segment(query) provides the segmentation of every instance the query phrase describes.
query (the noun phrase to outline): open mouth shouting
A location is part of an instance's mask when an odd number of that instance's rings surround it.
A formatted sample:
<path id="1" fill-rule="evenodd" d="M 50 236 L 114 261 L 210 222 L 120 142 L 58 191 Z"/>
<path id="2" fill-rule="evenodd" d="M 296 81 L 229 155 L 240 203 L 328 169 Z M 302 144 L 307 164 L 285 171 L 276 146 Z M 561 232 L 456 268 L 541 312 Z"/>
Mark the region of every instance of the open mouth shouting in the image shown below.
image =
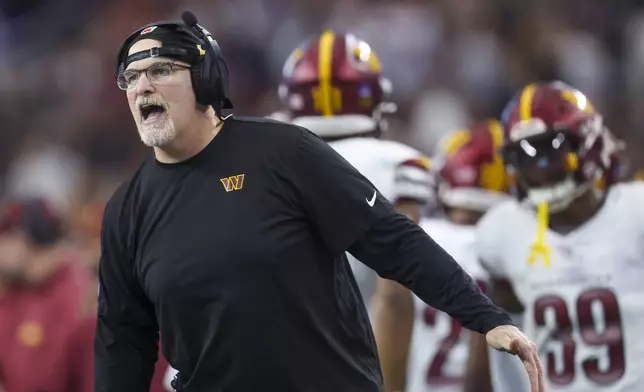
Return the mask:
<path id="1" fill-rule="evenodd" d="M 149 123 L 154 122 L 160 120 L 164 116 L 166 112 L 166 108 L 161 104 L 156 103 L 152 102 L 139 103 L 139 110 L 143 123 Z"/>

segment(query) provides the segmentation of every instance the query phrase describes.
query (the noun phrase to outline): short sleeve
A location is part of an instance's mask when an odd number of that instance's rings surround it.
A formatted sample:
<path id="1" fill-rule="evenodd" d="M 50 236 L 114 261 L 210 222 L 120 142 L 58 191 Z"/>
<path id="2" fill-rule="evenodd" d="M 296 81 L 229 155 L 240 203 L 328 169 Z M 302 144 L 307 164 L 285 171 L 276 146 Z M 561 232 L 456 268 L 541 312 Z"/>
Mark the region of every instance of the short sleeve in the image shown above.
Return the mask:
<path id="1" fill-rule="evenodd" d="M 491 210 L 480 219 L 476 227 L 475 240 L 475 250 L 480 263 L 485 270 L 489 273 L 492 278 L 503 279 L 507 278 L 506 273 L 503 267 L 502 257 L 499 238 L 502 234 L 499 229 L 499 222 L 498 215 L 495 210 Z"/>
<path id="2" fill-rule="evenodd" d="M 430 163 L 427 157 L 420 156 L 417 158 L 409 159 L 399 164 L 395 167 L 394 182 L 394 201 L 407 200 L 413 200 L 425 204 L 431 199 L 430 185 L 432 180 L 429 167 Z"/>
<path id="3" fill-rule="evenodd" d="M 331 252 L 338 254 L 344 251 L 382 217 L 395 212 L 392 205 L 380 193 L 372 183 L 324 141 L 309 131 L 303 130 L 299 148 L 297 161 L 293 163 L 295 167 L 291 168 L 295 173 L 295 183 L 307 216 L 315 229 Z"/>

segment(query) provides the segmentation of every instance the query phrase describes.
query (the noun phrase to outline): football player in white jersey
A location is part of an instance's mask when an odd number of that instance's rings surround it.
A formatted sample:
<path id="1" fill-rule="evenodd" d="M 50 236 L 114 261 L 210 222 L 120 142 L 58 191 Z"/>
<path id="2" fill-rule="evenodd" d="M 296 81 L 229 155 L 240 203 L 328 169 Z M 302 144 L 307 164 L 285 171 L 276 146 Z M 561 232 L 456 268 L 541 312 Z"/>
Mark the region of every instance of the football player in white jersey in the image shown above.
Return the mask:
<path id="1" fill-rule="evenodd" d="M 387 100 L 391 87 L 390 82 L 382 76 L 379 60 L 368 44 L 350 34 L 341 35 L 328 30 L 305 42 L 293 51 L 285 63 L 282 82 L 279 89 L 280 98 L 287 110 L 283 113 L 273 114 L 274 118 L 305 127 L 325 140 L 341 155 L 371 181 L 386 198 L 394 204 L 397 210 L 416 222 L 420 220 L 421 210 L 431 196 L 428 185 L 430 181 L 429 159 L 417 150 L 400 143 L 379 138 L 387 125 L 383 115 L 395 111 L 395 105 Z M 364 300 L 368 306 L 372 320 L 383 328 L 394 327 L 394 320 L 377 323 L 379 302 L 370 303 L 377 285 L 383 282 L 375 272 L 348 255 L 357 282 Z M 402 302 L 395 296 L 380 296 L 380 301 L 391 301 L 404 308 L 414 309 L 411 298 L 408 294 Z M 380 333 L 375 331 L 379 350 L 388 344 L 379 339 Z M 396 321 L 412 325 L 413 319 Z"/>
<path id="2" fill-rule="evenodd" d="M 444 217 L 422 218 L 421 225 L 430 236 L 458 261 L 461 265 L 485 290 L 488 275 L 479 264 L 474 249 L 474 225 L 488 209 L 508 198 L 506 177 L 502 161 L 498 151 L 502 145 L 503 135 L 501 124 L 493 119 L 475 125 L 470 129 L 459 130 L 449 135 L 442 144 L 438 155 L 434 160 L 432 169 L 436 175 L 436 189 L 437 199 L 444 213 Z M 387 382 L 387 391 L 405 390 L 409 392 L 462 392 L 467 357 L 467 331 L 447 315 L 427 305 L 414 296 L 415 310 L 413 331 L 402 326 L 389 337 L 395 346 L 408 348 L 408 360 L 399 360 L 397 351 L 379 350 L 384 364 L 392 364 L 397 359 L 403 363 L 386 372 L 394 375 L 397 383 Z M 502 354 L 502 364 L 513 361 L 510 365 L 519 374 L 524 373 L 520 362 L 515 358 Z M 403 310 L 394 308 L 383 308 L 384 313 L 394 319 L 401 316 Z M 378 287 L 386 287 L 386 282 Z M 390 291 L 398 289 L 393 286 Z M 377 291 L 376 298 L 381 294 Z"/>
<path id="3" fill-rule="evenodd" d="M 287 121 L 307 128 L 325 140 L 338 152 L 372 182 L 385 197 L 396 205 L 397 209 L 418 222 L 422 205 L 426 203 L 431 194 L 427 186 L 429 179 L 429 160 L 419 151 L 400 143 L 378 138 L 387 126 L 382 114 L 394 112 L 396 106 L 386 100 L 391 89 L 389 81 L 382 76 L 379 60 L 368 44 L 350 34 L 339 35 L 327 30 L 320 35 L 306 41 L 292 52 L 284 65 L 282 82 L 279 88 L 279 95 L 286 108 L 285 112 L 274 114 L 274 118 Z M 368 302 L 374 291 L 376 274 L 360 263 L 356 263 L 354 257 L 349 257 L 364 299 Z"/>
<path id="4" fill-rule="evenodd" d="M 560 82 L 531 84 L 522 89 L 506 108 L 502 120 L 506 134 L 503 155 L 508 172 L 516 179 L 517 189 L 523 190 L 517 199 L 502 203 L 487 213 L 478 224 L 476 247 L 483 264 L 492 277 L 492 297 L 509 311 L 524 311 L 523 325 L 527 334 L 535 338 L 544 367 L 544 375 L 550 391 L 567 392 L 625 392 L 644 390 L 644 344 L 640 343 L 644 322 L 644 183 L 617 183 L 620 170 L 617 157 L 619 146 L 588 99 L 580 91 Z M 473 357 L 469 369 L 474 375 L 482 372 L 476 367 L 486 350 L 475 348 L 480 337 L 474 336 L 470 353 Z M 486 392 L 480 385 L 470 391 Z"/>
<path id="5" fill-rule="evenodd" d="M 488 209 L 509 198 L 507 191 L 507 179 L 499 152 L 503 139 L 502 125 L 497 121 L 489 120 L 475 125 L 469 130 L 460 130 L 450 134 L 442 144 L 439 156 L 435 161 L 437 198 L 444 211 L 444 218 L 426 218 L 421 220 L 421 227 L 440 245 L 456 259 L 485 292 L 489 276 L 479 263 L 474 250 L 475 224 Z M 400 336 L 401 344 L 410 345 L 405 392 L 462 392 L 464 385 L 464 375 L 466 365 L 469 333 L 447 315 L 427 305 L 414 296 L 415 308 L 415 320 L 412 336 Z M 504 360 L 518 362 L 517 373 L 523 373 L 520 362 L 515 358 L 503 354 Z"/>

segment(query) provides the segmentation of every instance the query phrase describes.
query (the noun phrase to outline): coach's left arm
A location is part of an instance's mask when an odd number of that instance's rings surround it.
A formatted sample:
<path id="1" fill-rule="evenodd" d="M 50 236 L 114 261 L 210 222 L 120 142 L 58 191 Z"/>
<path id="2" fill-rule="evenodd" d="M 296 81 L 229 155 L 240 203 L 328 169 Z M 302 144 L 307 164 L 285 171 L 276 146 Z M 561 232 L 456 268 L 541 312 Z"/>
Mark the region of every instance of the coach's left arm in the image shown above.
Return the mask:
<path id="1" fill-rule="evenodd" d="M 311 223 L 332 253 L 339 254 L 347 250 L 359 260 L 377 272 L 381 277 L 394 280 L 411 290 L 429 305 L 447 313 L 469 329 L 483 334 L 497 326 L 513 324 L 510 316 L 491 302 L 479 289 L 477 285 L 455 260 L 425 233 L 419 226 L 403 215 L 397 212 L 392 204 L 378 192 L 374 185 L 320 138 L 306 130 L 301 130 L 298 147 L 290 149 L 291 158 L 284 162 L 291 174 L 299 195 L 299 199 Z"/>
<path id="2" fill-rule="evenodd" d="M 350 253 L 376 271 L 382 277 L 394 280 L 407 287 L 427 304 L 448 314 L 455 319 L 464 327 L 473 331 L 485 334 L 497 326 L 512 325 L 512 319 L 507 313 L 493 304 L 480 290 L 478 286 L 472 279 L 448 253 L 434 241 L 417 225 L 403 215 L 392 213 L 382 218 L 349 247 Z"/>

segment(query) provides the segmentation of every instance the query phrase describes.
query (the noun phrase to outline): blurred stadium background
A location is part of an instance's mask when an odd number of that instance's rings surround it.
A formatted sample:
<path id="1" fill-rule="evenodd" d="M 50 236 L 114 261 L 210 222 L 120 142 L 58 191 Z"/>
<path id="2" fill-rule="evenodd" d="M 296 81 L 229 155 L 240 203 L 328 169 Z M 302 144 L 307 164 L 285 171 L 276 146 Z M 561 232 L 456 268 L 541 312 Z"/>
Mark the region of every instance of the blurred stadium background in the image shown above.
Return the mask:
<path id="1" fill-rule="evenodd" d="M 309 36 L 328 28 L 343 32 L 352 32 L 372 45 L 394 87 L 394 101 L 400 106 L 385 137 L 405 142 L 430 154 L 442 135 L 475 119 L 499 115 L 503 105 L 521 85 L 537 80 L 562 79 L 583 91 L 591 98 L 614 133 L 627 142 L 630 173 L 644 166 L 644 2 L 631 0 L 191 0 L 1 0 L 0 5 L 0 195 L 4 198 L 15 196 L 42 196 L 54 204 L 83 233 L 96 233 L 100 212 L 86 214 L 94 204 L 100 207 L 118 183 L 129 175 L 148 151 L 141 145 L 123 93 L 116 86 L 113 73 L 117 46 L 133 30 L 152 21 L 162 19 L 178 19 L 182 10 L 191 9 L 218 40 L 231 70 L 231 88 L 237 115 L 267 115 L 281 108 L 276 92 L 283 63 L 292 49 Z"/>
<path id="2" fill-rule="evenodd" d="M 559 78 L 583 90 L 595 103 L 614 132 L 628 142 L 632 168 L 644 165 L 642 154 L 644 114 L 644 3 L 633 0 L 393 0 L 210 0 L 204 1 L 148 0 L 91 1 L 83 0 L 2 0 L 0 8 L 0 107 L 0 165 L 3 175 L 4 192 L 43 192 L 63 205 L 110 191 L 137 163 L 146 150 L 141 146 L 123 94 L 116 88 L 113 75 L 115 51 L 123 38 L 143 24 L 159 19 L 178 18 L 185 7 L 194 11 L 219 41 L 232 69 L 232 92 L 239 114 L 267 115 L 281 106 L 275 95 L 281 68 L 290 51 L 307 37 L 329 27 L 341 31 L 351 31 L 371 44 L 394 86 L 394 98 L 400 108 L 386 137 L 408 142 L 430 154 L 440 135 L 473 119 L 499 115 L 504 102 L 523 84 L 539 79 Z"/>

